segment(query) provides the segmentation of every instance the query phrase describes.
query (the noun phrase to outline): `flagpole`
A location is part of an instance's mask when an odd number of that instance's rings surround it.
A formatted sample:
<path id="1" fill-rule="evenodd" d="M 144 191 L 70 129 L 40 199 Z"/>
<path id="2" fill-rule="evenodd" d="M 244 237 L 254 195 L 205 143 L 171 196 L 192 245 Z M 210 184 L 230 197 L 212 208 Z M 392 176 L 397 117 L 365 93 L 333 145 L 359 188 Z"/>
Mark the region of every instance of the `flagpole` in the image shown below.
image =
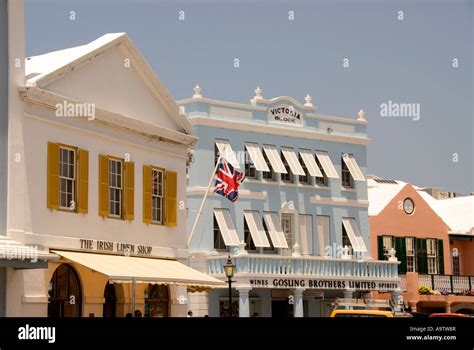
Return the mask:
<path id="1" fill-rule="evenodd" d="M 187 241 L 187 247 L 189 247 L 191 240 L 193 236 L 199 220 L 206 200 L 210 189 L 212 185 L 216 171 L 222 158 L 227 145 L 224 145 L 224 147 L 220 153 L 219 157 L 216 163 L 216 165 L 211 175 L 211 177 L 206 191 L 202 201 L 193 224 L 190 234 Z"/>

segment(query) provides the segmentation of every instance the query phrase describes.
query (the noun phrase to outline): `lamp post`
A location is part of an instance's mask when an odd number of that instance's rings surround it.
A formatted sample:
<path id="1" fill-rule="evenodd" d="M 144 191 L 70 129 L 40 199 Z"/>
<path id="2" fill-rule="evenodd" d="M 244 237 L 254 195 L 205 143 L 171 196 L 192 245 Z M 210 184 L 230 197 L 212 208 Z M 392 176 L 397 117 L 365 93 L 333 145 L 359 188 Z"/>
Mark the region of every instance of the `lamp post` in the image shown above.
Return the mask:
<path id="1" fill-rule="evenodd" d="M 224 272 L 228 279 L 229 289 L 229 293 L 228 298 L 229 296 L 228 303 L 229 303 L 228 310 L 228 317 L 232 317 L 231 309 L 232 301 L 232 287 L 231 289 L 232 283 L 232 278 L 234 275 L 235 270 L 235 266 L 232 262 L 232 261 L 229 254 L 226 264 L 222 267 L 224 267 Z"/>

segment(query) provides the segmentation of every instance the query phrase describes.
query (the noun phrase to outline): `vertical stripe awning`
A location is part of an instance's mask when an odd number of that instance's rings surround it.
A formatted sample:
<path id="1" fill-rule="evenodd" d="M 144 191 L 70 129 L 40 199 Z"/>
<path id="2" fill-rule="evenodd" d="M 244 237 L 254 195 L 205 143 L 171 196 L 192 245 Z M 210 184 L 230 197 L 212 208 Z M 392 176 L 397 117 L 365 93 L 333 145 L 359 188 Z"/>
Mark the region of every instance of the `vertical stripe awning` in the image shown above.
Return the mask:
<path id="1" fill-rule="evenodd" d="M 270 170 L 265 160 L 261 150 L 258 144 L 254 143 L 246 143 L 245 145 L 248 153 L 255 167 L 258 171 L 262 171 L 269 172 Z"/>
<path id="2" fill-rule="evenodd" d="M 339 176 L 327 152 L 325 151 L 316 151 L 316 155 L 328 178 L 339 178 Z"/>
<path id="3" fill-rule="evenodd" d="M 354 251 L 359 252 L 368 252 L 368 251 L 359 231 L 355 220 L 351 218 L 343 218 L 342 221 L 343 224 L 349 239 L 351 242 Z"/>
<path id="4" fill-rule="evenodd" d="M 282 173 L 287 174 L 287 171 L 282 160 L 281 159 L 278 151 L 275 146 L 271 145 L 263 145 L 264 151 L 274 171 L 278 173 Z"/>
<path id="5" fill-rule="evenodd" d="M 228 162 L 236 169 L 240 169 L 240 165 L 230 144 L 229 141 L 225 140 L 216 139 L 215 142 L 217 147 L 219 151 Z"/>
<path id="6" fill-rule="evenodd" d="M 305 149 L 301 150 L 300 151 L 300 155 L 308 170 L 310 175 L 316 177 L 323 177 L 323 175 L 320 170 L 315 160 L 313 153 L 309 150 L 303 150 Z"/>
<path id="7" fill-rule="evenodd" d="M 298 175 L 302 175 L 302 176 L 306 175 L 301 165 L 295 152 L 292 148 L 286 147 L 282 147 L 281 149 L 284 156 L 293 174 Z"/>
<path id="8" fill-rule="evenodd" d="M 226 246 L 239 246 L 239 239 L 231 218 L 229 210 L 225 209 L 214 209 L 214 214 L 220 230 L 223 239 Z"/>
<path id="9" fill-rule="evenodd" d="M 342 158 L 350 172 L 354 180 L 359 181 L 366 181 L 365 177 L 364 176 L 353 155 L 345 153 L 342 156 Z"/>
<path id="10" fill-rule="evenodd" d="M 288 248 L 288 246 L 283 230 L 282 231 L 280 220 L 277 214 L 272 212 L 264 212 L 264 218 L 270 237 L 275 248 Z"/>
<path id="11" fill-rule="evenodd" d="M 270 247 L 270 244 L 267 238 L 259 213 L 254 211 L 247 211 L 243 213 L 254 243 L 255 247 Z M 245 247 L 248 249 L 250 247 Z"/>

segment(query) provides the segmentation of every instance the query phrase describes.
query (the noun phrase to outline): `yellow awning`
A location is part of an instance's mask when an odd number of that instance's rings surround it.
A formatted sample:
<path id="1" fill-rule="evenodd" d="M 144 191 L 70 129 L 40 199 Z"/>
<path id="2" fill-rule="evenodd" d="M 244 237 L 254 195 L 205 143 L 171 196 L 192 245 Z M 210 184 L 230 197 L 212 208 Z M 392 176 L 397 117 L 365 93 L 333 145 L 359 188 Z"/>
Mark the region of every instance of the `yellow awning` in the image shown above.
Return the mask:
<path id="1" fill-rule="evenodd" d="M 154 283 L 163 284 L 186 285 L 193 289 L 220 288 L 225 287 L 225 283 L 187 266 L 175 260 L 170 260 L 154 258 L 129 257 L 124 256 L 54 250 L 53 252 L 71 261 L 94 270 L 107 276 L 111 281 L 119 283 L 135 281 L 137 283 Z"/>

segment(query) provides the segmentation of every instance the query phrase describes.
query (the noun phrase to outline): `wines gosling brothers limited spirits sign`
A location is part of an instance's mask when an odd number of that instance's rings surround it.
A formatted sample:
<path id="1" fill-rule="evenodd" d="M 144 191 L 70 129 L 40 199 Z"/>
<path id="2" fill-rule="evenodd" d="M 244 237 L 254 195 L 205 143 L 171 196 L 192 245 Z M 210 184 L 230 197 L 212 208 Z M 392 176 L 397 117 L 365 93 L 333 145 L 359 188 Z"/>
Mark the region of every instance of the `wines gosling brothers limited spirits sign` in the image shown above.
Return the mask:
<path id="1" fill-rule="evenodd" d="M 275 107 L 270 108 L 268 114 L 268 120 L 272 122 L 276 122 L 286 124 L 301 126 L 303 126 L 303 121 L 302 114 L 293 107 L 295 106 L 282 104 Z"/>

